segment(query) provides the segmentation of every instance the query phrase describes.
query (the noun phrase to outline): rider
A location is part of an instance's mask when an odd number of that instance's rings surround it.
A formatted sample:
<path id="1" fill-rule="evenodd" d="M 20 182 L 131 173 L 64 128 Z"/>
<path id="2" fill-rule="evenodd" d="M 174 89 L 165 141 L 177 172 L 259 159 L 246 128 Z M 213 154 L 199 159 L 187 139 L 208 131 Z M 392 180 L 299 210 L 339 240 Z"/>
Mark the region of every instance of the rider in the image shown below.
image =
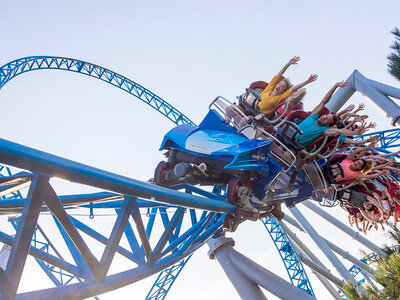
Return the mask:
<path id="1" fill-rule="evenodd" d="M 287 78 L 282 78 L 282 76 L 289 66 L 293 64 L 297 64 L 300 59 L 298 56 L 294 56 L 282 69 L 277 75 L 273 77 L 267 86 L 260 94 L 261 100 L 258 104 L 259 111 L 265 114 L 268 114 L 272 112 L 284 101 L 289 97 L 297 90 L 314 81 L 319 77 L 315 74 L 312 74 L 307 80 L 302 83 L 295 86 L 291 86 L 291 84 Z"/>
<path id="2" fill-rule="evenodd" d="M 338 87 L 343 88 L 349 85 L 348 83 L 343 81 L 335 84 L 328 92 L 319 104 L 313 109 L 308 117 L 298 125 L 303 134 L 299 136 L 298 143 L 303 146 L 306 147 L 322 136 L 336 136 L 340 135 L 347 136 L 352 136 L 362 134 L 365 129 L 365 126 L 359 126 L 356 130 L 333 128 L 331 127 L 336 124 L 338 120 L 337 116 L 333 114 L 326 114 L 319 117 L 319 114 L 330 100 L 333 94 Z M 304 166 L 304 160 L 299 157 L 296 161 L 296 168 L 291 177 L 290 184 L 294 184 L 299 170 Z"/>

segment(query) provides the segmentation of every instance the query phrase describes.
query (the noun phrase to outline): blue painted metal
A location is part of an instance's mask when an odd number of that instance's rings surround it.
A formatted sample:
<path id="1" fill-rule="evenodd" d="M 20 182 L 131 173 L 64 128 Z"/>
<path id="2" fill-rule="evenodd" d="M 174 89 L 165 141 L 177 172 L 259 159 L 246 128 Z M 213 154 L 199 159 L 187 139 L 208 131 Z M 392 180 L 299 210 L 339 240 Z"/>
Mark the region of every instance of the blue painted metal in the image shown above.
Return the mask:
<path id="1" fill-rule="evenodd" d="M 67 196 L 63 198 L 57 196 L 51 186 L 47 184 L 42 187 L 40 192 L 45 194 L 44 198 L 47 208 L 37 207 L 32 213 L 42 210 L 50 210 L 54 216 L 58 227 L 75 261 L 75 265 L 68 264 L 61 259 L 46 255 L 34 246 L 30 251 L 46 263 L 53 262 L 63 270 L 79 275 L 84 281 L 80 283 L 70 283 L 67 291 L 61 286 L 49 290 L 49 294 L 55 296 L 65 292 L 72 298 L 93 296 L 106 290 L 110 290 L 118 286 L 105 284 L 115 275 L 106 276 L 107 271 L 115 253 L 119 252 L 139 265 L 127 272 L 131 275 L 128 281 L 125 277 L 126 272 L 121 273 L 125 280 L 119 279 L 125 285 L 142 278 L 141 272 L 145 272 L 146 276 L 155 272 L 183 259 L 197 249 L 221 229 L 223 215 L 218 212 L 233 211 L 235 207 L 225 202 L 219 197 L 213 195 L 213 199 L 183 193 L 130 179 L 49 155 L 35 150 L 4 142 L 0 147 L 0 161 L 32 171 L 34 177 L 36 172 L 50 177 L 53 175 L 115 192 L 113 193 L 96 193 L 92 195 L 81 195 Z M 78 231 L 79 227 L 84 232 L 84 227 L 68 215 L 63 205 L 71 205 L 84 206 L 93 208 L 97 205 L 109 206 L 101 202 L 105 199 L 111 199 L 109 207 L 113 207 L 119 210 L 118 218 L 115 222 L 113 233 L 109 238 L 91 231 L 91 235 L 106 244 L 106 249 L 100 262 L 96 259 Z M 164 233 L 159 237 L 155 249 L 150 246 L 149 239 L 153 226 L 152 221 L 147 224 L 143 223 L 140 207 L 148 208 L 147 204 L 152 204 L 151 209 L 165 213 L 167 208 L 175 213 L 171 219 L 163 217 L 165 228 Z M 189 228 L 183 228 L 184 208 L 171 206 L 153 202 L 155 198 L 164 199 L 170 198 L 175 205 L 184 205 L 187 200 L 187 206 L 202 209 L 208 208 L 217 212 L 204 211 L 198 221 Z M 117 246 L 123 231 L 128 232 L 126 224 L 129 215 L 134 219 L 139 238 L 131 238 L 132 252 Z M 122 194 L 135 197 L 136 192 L 140 195 L 152 200 L 138 200 L 130 198 L 129 203 L 132 207 L 123 211 L 128 202 L 116 199 L 122 198 Z M 90 293 L 84 292 L 95 282 L 104 281 L 106 283 L 92 288 Z M 10 244 L 14 243 L 12 237 L 0 235 L 0 239 Z M 23 248 L 16 248 L 15 252 L 27 253 L 25 242 L 32 239 L 26 238 Z M 21 200 L 17 200 L 14 207 L 21 207 Z M 35 291 L 26 295 L 26 297 L 35 297 Z M 131 191 L 128 187 L 132 184 L 136 186 Z M 18 267 L 17 278 L 22 270 Z M 188 219 L 192 220 L 192 216 L 187 214 Z M 181 202 L 176 202 L 176 198 L 180 198 Z M 32 224 L 32 231 L 37 224 Z M 14 161 L 12 157 L 19 157 Z M 88 226 L 86 232 L 90 231 Z M 26 205 L 23 210 L 27 210 Z"/>
<path id="2" fill-rule="evenodd" d="M 68 284 L 70 282 L 74 279 L 80 280 L 80 278 L 53 265 L 35 257 L 36 261 L 46 274 L 53 283 L 57 286 Z M 60 259 L 63 260 L 63 258 L 50 241 L 40 226 L 37 223 L 34 233 L 32 241 L 31 246 L 47 253 L 51 254 Z M 7 199 L 1 201 L 3 205 L 7 206 L 14 205 L 18 205 L 16 199 L 21 200 L 21 208 L 26 200 L 27 199 L 23 199 L 20 190 L 18 190 L 10 194 L 3 196 L 2 199 Z M 13 175 L 9 167 L 0 166 L 0 177 L 9 177 L 13 176 Z M 13 217 L 8 219 L 16 231 L 19 223 L 20 217 Z"/>
<path id="3" fill-rule="evenodd" d="M 312 287 L 305 270 L 290 240 L 285 231 L 280 224 L 276 219 L 271 217 L 272 218 L 263 218 L 262 221 L 267 230 L 275 244 L 276 247 L 284 263 L 285 267 L 287 271 L 292 284 L 309 294 L 314 296 L 314 293 Z"/>
<path id="4" fill-rule="evenodd" d="M 173 284 L 184 267 L 192 255 L 190 255 L 178 263 L 162 271 L 158 276 L 150 290 L 145 299 L 148 300 L 152 300 L 165 299 Z M 209 192 L 194 186 L 187 184 L 182 184 L 171 187 L 178 190 L 180 189 L 184 189 L 186 193 L 194 193 L 211 198 L 220 200 L 224 200 L 225 188 L 226 187 L 214 186 L 212 192 Z M 196 223 L 198 222 L 196 212 L 193 208 L 189 210 L 191 221 L 193 226 L 190 230 L 195 231 L 197 227 Z M 203 214 L 201 218 L 202 219 L 206 216 Z M 223 216 L 215 216 L 221 218 L 221 221 Z M 169 245 L 172 246 L 173 244 Z"/>
<path id="5" fill-rule="evenodd" d="M 113 71 L 91 63 L 76 59 L 63 57 L 43 56 L 32 56 L 14 60 L 0 67 L 0 89 L 8 82 L 15 77 L 19 75 L 30 71 L 48 69 L 61 70 L 74 72 L 90 76 L 101 80 L 119 88 L 141 100 L 162 114 L 176 124 L 194 124 L 191 120 L 167 102 L 152 92 L 135 82 Z"/>
<path id="6" fill-rule="evenodd" d="M 8 278 L 8 282 L 3 293 L 3 298 L 7 299 L 11 298 L 11 299 L 15 298 L 22 273 L 30 247 L 31 242 L 39 215 L 43 200 L 47 195 L 46 185 L 49 179 L 43 176 L 38 177 L 33 179 L 28 194 L 17 230 L 5 270 L 5 274 Z"/>
<path id="7" fill-rule="evenodd" d="M 3 178 L 13 176 L 13 174 L 10 168 L 2 165 L 0 165 L 0 179 L 1 177 Z M 22 198 L 21 192 L 18 190 L 13 192 L 12 193 L 1 196 L 0 199 L 17 199 Z"/>
<path id="8" fill-rule="evenodd" d="M 230 203 L 178 192 L 167 188 L 125 177 L 82 164 L 53 155 L 1 139 L 0 140 L 0 163 L 5 161 L 9 165 L 34 172 L 67 180 L 108 190 L 125 195 L 132 195 L 136 197 L 141 197 L 170 205 L 174 205 L 214 211 L 225 213 L 231 213 L 235 211 L 236 207 Z"/>
<path id="9" fill-rule="evenodd" d="M 376 148 L 376 150 L 386 152 L 391 148 L 400 147 L 400 129 L 396 128 L 395 129 L 391 129 L 372 133 L 366 134 L 356 137 L 356 139 L 363 139 L 363 140 L 368 138 L 372 135 L 378 135 L 379 141 L 379 147 Z"/>
<path id="10" fill-rule="evenodd" d="M 370 253 L 370 254 L 365 256 L 360 260 L 364 263 L 368 264 L 370 263 L 370 259 L 376 258 L 378 256 L 374 253 Z M 361 270 L 358 266 L 354 265 L 349 269 L 350 274 L 354 277 L 356 277 L 361 271 Z"/>
<path id="11" fill-rule="evenodd" d="M 72 281 L 73 279 L 78 278 L 72 274 L 64 271 L 63 269 L 55 267 L 54 265 L 45 262 L 39 259 L 35 258 L 36 261 L 50 279 L 56 286 L 65 285 Z M 34 233 L 31 246 L 32 246 L 48 253 L 50 253 L 61 259 L 63 259 L 61 255 L 50 241 L 40 226 L 37 223 Z M 10 218 L 10 222 L 16 231 L 17 229 L 20 218 L 21 217 Z"/>
<path id="12" fill-rule="evenodd" d="M 176 208 L 174 217 L 170 220 L 164 216 L 163 219 L 165 230 L 154 251 L 146 241 L 150 237 L 154 223 L 154 218 L 150 220 L 145 228 L 140 216 L 139 201 L 135 200 L 132 215 L 136 223 L 142 223 L 140 231 L 142 245 L 140 246 L 129 224 L 125 228 L 119 221 L 115 225 L 116 235 L 120 236 L 122 228 L 130 239 L 131 253 L 146 252 L 149 261 L 136 259 L 141 267 L 149 267 L 154 271 L 181 259 L 199 247 L 206 239 L 219 232 L 222 222 L 223 214 L 211 212 L 204 212 L 198 221 L 194 210 L 190 208 L 190 218 L 193 226 L 180 235 L 182 223 L 182 208 Z M 14 161 L 16 166 L 52 176 L 61 171 L 65 179 L 76 178 L 74 174 L 84 174 L 86 178 L 85 183 L 95 186 L 113 190 L 118 193 L 149 198 L 156 196 L 157 201 L 178 205 L 185 203 L 189 206 L 223 212 L 230 212 L 233 208 L 221 203 L 214 206 L 216 201 L 208 202 L 201 207 L 198 197 L 181 197 L 177 202 L 171 201 L 176 194 L 171 194 L 158 187 L 154 189 L 143 183 L 130 181 L 123 178 L 110 176 L 95 169 L 65 160 L 59 160 L 55 157 L 44 153 L 35 152 L 36 157 L 24 157 L 29 163 L 16 163 L 16 157 L 20 157 L 24 150 L 14 144 L 4 152 L 0 152 L 0 160 L 6 157 L 7 163 Z M 107 69 L 82 61 L 67 58 L 43 56 L 36 56 L 19 59 L 9 63 L 0 68 L 0 88 L 11 79 L 18 75 L 32 70 L 45 69 L 56 69 L 77 72 L 100 79 L 122 89 L 138 98 L 154 108 L 176 124 L 193 123 L 186 117 L 159 97 L 132 81 Z M 101 292 L 126 284 L 126 280 L 133 282 L 141 278 L 144 274 L 142 269 L 133 269 L 126 272 L 106 277 L 103 287 L 94 286 L 94 283 L 84 282 L 56 290 L 50 289 L 48 296 L 55 296 L 65 292 L 71 295 L 90 296 L 93 291 Z M 277 239 L 286 236 L 277 225 L 274 232 L 276 236 L 276 244 L 284 261 L 283 252 L 290 252 L 289 244 Z M 395 132 L 386 131 L 382 139 L 386 144 L 381 148 L 396 147 L 398 137 Z M 72 228 L 79 227 L 63 211 L 61 203 L 57 198 L 55 205 L 63 222 Z M 115 251 L 122 251 L 113 238 L 109 239 L 102 237 L 103 242 L 109 245 L 109 252 L 104 259 L 109 262 Z M 305 287 L 308 280 L 294 278 L 303 273 L 298 271 L 289 272 L 293 266 L 289 264 L 287 269 L 293 283 L 297 281 L 297 286 Z M 111 201 L 107 204 L 97 203 L 90 204 L 91 212 L 94 206 L 115 207 L 120 214 L 122 207 L 122 201 Z M 24 246 L 17 247 L 16 252 L 26 252 L 26 241 L 23 241 Z M 166 212 L 165 208 L 152 207 L 150 211 L 154 212 L 158 210 L 162 213 Z M 71 231 L 65 234 L 69 237 L 70 241 L 76 243 L 76 237 L 71 237 Z M 10 144 L 0 142 L 0 148 L 6 149 Z M 85 261 L 81 255 L 78 248 L 75 254 Z M 95 180 L 94 174 L 100 175 L 103 179 Z M 55 168 L 46 166 L 53 164 L 53 157 L 56 163 Z M 96 263 L 89 272 L 98 269 Z M 92 292 L 84 292 L 89 287 L 93 288 Z M 103 260 L 102 270 L 108 265 Z M 7 279 L 9 275 L 1 273 L 1 276 Z M 163 257 L 169 253 L 179 255 Z M 153 255 L 160 256 L 157 262 Z M 27 295 L 34 296 L 38 293 L 31 293 Z M 168 242 L 170 245 L 162 251 Z M 142 249 L 145 243 L 147 250 Z M 32 152 L 33 148 L 24 153 Z M 101 234 L 95 235 L 100 239 Z"/>
<path id="13" fill-rule="evenodd" d="M 190 120 L 177 111 L 164 101 L 144 88 L 132 81 L 116 73 L 96 65 L 74 59 L 58 57 L 38 56 L 19 59 L 9 63 L 0 68 L 0 88 L 6 84 L 10 80 L 16 76 L 25 72 L 41 69 L 54 69 L 65 70 L 82 73 L 105 81 L 124 90 L 150 105 L 162 113 L 176 124 L 182 124 L 186 123 L 193 124 Z M 188 247 L 197 240 L 201 240 L 205 234 L 201 234 L 200 225 L 193 228 L 192 237 L 185 244 L 183 248 Z M 129 240 L 132 249 L 137 249 L 137 245 L 135 245 L 135 238 L 132 237 L 132 230 L 129 230 L 130 224 L 125 229 L 125 234 L 131 237 Z M 209 215 L 207 219 L 204 214 L 198 223 L 205 225 L 213 219 Z M 147 225 L 147 234 L 150 236 L 154 221 L 154 217 Z M 193 214 L 194 210 L 190 210 L 190 214 L 193 224 L 197 223 L 197 217 Z M 174 237 L 176 241 L 179 231 L 173 235 L 171 234 L 170 238 Z M 90 207 L 92 212 L 93 207 L 92 204 Z M 211 228 L 215 229 L 215 223 Z M 180 226 L 178 221 L 177 228 Z M 113 204 L 118 206 L 119 203 Z M 163 221 L 166 222 L 165 216 Z"/>
<path id="14" fill-rule="evenodd" d="M 190 255 L 176 264 L 160 272 L 156 280 L 145 299 L 148 300 L 158 300 L 165 299 L 173 284 L 180 273 L 192 255 Z"/>

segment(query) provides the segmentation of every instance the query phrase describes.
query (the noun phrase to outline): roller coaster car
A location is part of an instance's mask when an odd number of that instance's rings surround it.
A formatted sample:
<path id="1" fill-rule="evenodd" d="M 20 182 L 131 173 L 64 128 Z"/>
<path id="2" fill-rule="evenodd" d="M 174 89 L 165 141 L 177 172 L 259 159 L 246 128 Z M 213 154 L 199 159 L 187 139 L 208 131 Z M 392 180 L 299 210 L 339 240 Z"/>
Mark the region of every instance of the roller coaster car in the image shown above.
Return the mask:
<path id="1" fill-rule="evenodd" d="M 245 93 L 237 97 L 239 108 L 243 111 L 245 115 L 253 117 L 259 116 L 261 112 L 259 111 L 258 104 L 261 100 L 260 93 L 267 87 L 268 83 L 263 81 L 256 81 L 251 84 L 249 88 L 247 88 Z M 262 126 L 266 129 L 271 129 L 275 125 L 279 123 L 286 117 L 290 116 L 288 109 L 288 104 L 287 101 L 284 105 L 280 106 L 271 113 L 265 116 L 258 124 Z"/>
<path id="2" fill-rule="evenodd" d="M 270 134 L 254 124 L 252 119 L 247 117 L 241 109 L 222 97 L 218 97 L 211 103 L 209 112 L 199 126 L 188 124 L 181 125 L 174 128 L 165 135 L 159 150 L 166 150 L 167 161 L 160 162 L 155 170 L 154 181 L 157 185 L 169 186 L 184 183 L 226 186 L 226 193 L 227 201 L 238 206 L 236 214 L 257 220 L 261 212 L 268 212 L 273 210 L 277 202 L 282 202 L 292 198 L 299 199 L 306 199 L 314 194 L 311 185 L 307 183 L 306 174 L 301 174 L 302 189 L 288 190 L 288 183 L 289 177 L 286 173 L 293 167 L 296 159 L 295 155 L 285 145 Z M 285 138 L 286 130 L 280 133 Z"/>
<path id="3" fill-rule="evenodd" d="M 255 129 L 244 120 L 236 118 L 238 129 L 227 124 L 223 116 L 214 109 L 210 109 L 207 115 L 198 127 L 187 123 L 174 128 L 165 135 L 160 150 L 167 150 L 166 156 L 169 160 L 160 162 L 155 171 L 154 180 L 156 184 L 167 186 L 185 182 L 194 184 L 209 185 L 228 185 L 229 201 L 235 204 L 239 187 L 246 187 L 258 192 L 256 197 L 260 199 L 264 198 L 266 192 L 265 188 L 257 187 L 255 183 L 261 179 L 266 183 L 278 174 L 283 167 L 275 161 L 270 159 L 270 154 L 272 142 L 264 139 L 254 139 L 257 133 Z"/>

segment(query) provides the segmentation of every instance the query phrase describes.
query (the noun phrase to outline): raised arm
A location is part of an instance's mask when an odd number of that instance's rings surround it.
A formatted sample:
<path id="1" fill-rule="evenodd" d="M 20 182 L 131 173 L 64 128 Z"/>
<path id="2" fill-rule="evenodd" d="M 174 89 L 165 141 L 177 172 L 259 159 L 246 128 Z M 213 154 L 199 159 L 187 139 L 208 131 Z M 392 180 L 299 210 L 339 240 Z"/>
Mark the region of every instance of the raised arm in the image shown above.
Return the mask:
<path id="1" fill-rule="evenodd" d="M 298 63 L 299 60 L 300 62 L 300 57 L 296 56 L 295 56 L 291 59 L 290 59 L 288 63 L 286 63 L 279 73 L 276 75 L 279 77 L 283 76 L 283 75 L 290 65 L 293 65 Z"/>
<path id="2" fill-rule="evenodd" d="M 358 113 L 360 111 L 365 109 L 365 104 L 364 103 L 360 103 L 357 108 L 354 112 L 354 113 Z"/>
<path id="3" fill-rule="evenodd" d="M 308 84 L 317 80 L 318 76 L 319 75 L 313 74 L 311 74 L 309 78 L 305 81 L 301 83 L 290 88 L 290 90 L 292 93 Z"/>
<path id="4" fill-rule="evenodd" d="M 344 113 L 349 113 L 356 107 L 354 106 L 356 105 L 352 104 L 350 105 L 346 108 L 336 113 L 337 117 L 341 117 Z"/>
<path id="5" fill-rule="evenodd" d="M 337 135 L 352 136 L 359 135 L 363 133 L 365 129 L 365 128 L 361 126 L 354 130 L 348 129 L 331 128 L 327 129 L 324 133 L 324 136 L 339 136 Z"/>
<path id="6" fill-rule="evenodd" d="M 369 175 L 363 174 L 361 174 L 361 173 L 357 175 L 356 180 L 364 180 L 373 179 L 380 176 L 385 175 L 389 174 L 388 173 L 387 171 L 379 171 L 379 172 L 372 174 L 367 174 Z"/>
<path id="7" fill-rule="evenodd" d="M 400 150 L 397 151 L 392 153 L 385 153 L 387 154 L 380 153 L 379 156 L 384 158 L 400 154 Z"/>
<path id="8" fill-rule="evenodd" d="M 373 167 L 373 170 L 383 170 L 387 168 L 387 167 L 391 167 L 393 165 L 393 161 L 391 160 L 388 161 L 384 163 L 379 164 Z"/>
<path id="9" fill-rule="evenodd" d="M 328 92 L 319 104 L 312 110 L 311 115 L 315 114 L 319 114 L 319 113 L 327 103 L 328 103 L 336 89 L 339 87 L 343 88 L 349 85 L 347 82 L 343 82 L 343 81 L 335 84 Z"/>
<path id="10" fill-rule="evenodd" d="M 359 148 L 351 152 L 346 158 L 346 159 L 350 160 L 354 160 L 356 157 L 356 155 L 358 159 L 359 158 L 365 154 L 368 151 L 374 148 L 375 146 L 375 144 L 374 143 L 370 143 L 367 147 Z"/>

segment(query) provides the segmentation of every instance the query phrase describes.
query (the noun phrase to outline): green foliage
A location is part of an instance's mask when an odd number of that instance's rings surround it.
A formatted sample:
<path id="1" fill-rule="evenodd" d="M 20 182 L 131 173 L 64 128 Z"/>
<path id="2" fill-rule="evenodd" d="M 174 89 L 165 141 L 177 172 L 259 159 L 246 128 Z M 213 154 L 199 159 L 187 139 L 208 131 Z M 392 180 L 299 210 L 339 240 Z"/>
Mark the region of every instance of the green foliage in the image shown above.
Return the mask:
<path id="1" fill-rule="evenodd" d="M 349 300 L 362 300 L 369 299 L 363 295 L 363 296 L 360 295 L 350 281 L 346 281 L 342 288 L 343 291 L 346 295 Z"/>
<path id="2" fill-rule="evenodd" d="M 390 32 L 395 36 L 395 40 L 391 48 L 395 51 L 388 55 L 389 62 L 388 64 L 389 70 L 388 68 L 389 73 L 397 79 L 400 80 L 400 31 L 397 27 Z"/>
<path id="3" fill-rule="evenodd" d="M 369 299 L 376 300 L 391 300 L 400 299 L 400 230 L 394 227 L 393 230 L 389 232 L 392 240 L 397 244 L 393 247 L 385 246 L 382 250 L 388 255 L 384 257 L 377 255 L 368 258 L 368 260 L 376 266 L 376 272 L 373 276 L 380 289 L 374 286 L 369 286 L 363 287 L 364 294 L 360 295 L 355 288 L 350 282 L 346 282 L 343 288 L 343 290 L 349 300 L 365 300 Z"/>

